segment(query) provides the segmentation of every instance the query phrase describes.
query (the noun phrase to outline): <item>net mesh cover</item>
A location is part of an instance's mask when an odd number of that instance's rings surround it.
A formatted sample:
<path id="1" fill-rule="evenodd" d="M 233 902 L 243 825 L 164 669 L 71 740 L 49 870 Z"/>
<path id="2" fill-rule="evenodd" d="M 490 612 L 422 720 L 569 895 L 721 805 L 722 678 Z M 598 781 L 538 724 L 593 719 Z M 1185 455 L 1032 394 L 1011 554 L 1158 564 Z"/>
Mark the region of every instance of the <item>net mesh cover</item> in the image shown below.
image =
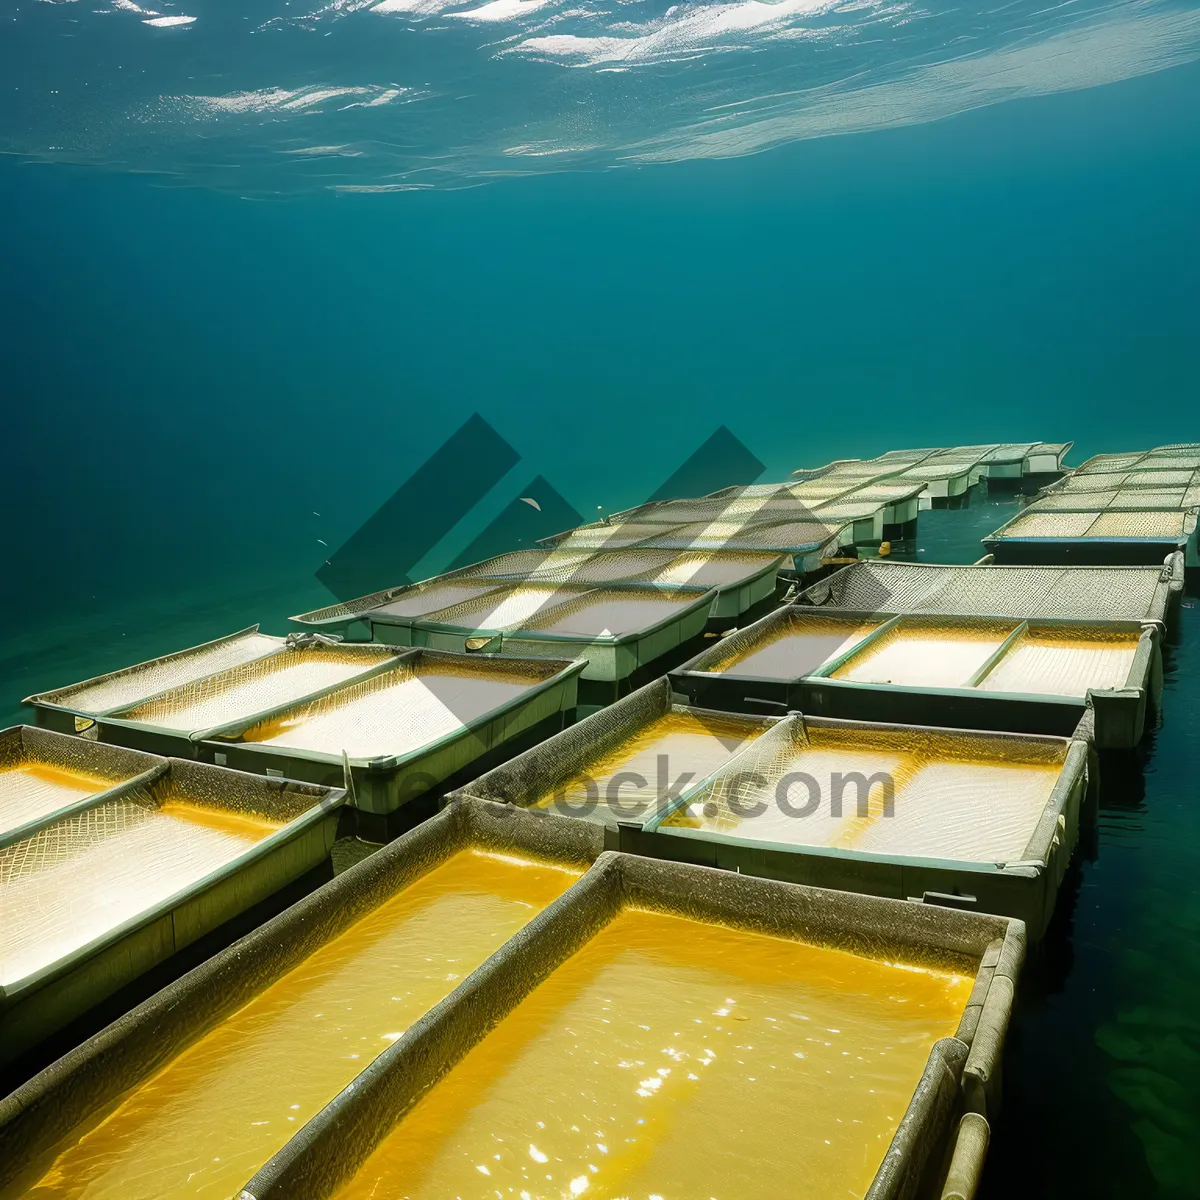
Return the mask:
<path id="1" fill-rule="evenodd" d="M 1134 620 L 1156 615 L 1163 567 L 1086 567 L 926 566 L 918 564 L 866 562 L 849 566 L 806 590 L 803 596 L 814 604 L 862 611 L 934 613 L 950 615 L 989 615 L 1019 618 L 1036 617 L 1096 618 Z"/>
<path id="2" fill-rule="evenodd" d="M 768 620 L 719 643 L 694 664 L 692 669 L 698 672 L 783 680 L 795 680 L 812 673 L 858 644 L 881 624 L 881 619 L 826 616 L 817 612 L 788 609 L 781 618 Z"/>
<path id="3" fill-rule="evenodd" d="M 1096 520 L 1098 512 L 1040 512 L 1031 508 L 1007 524 L 996 536 L 1007 538 L 1074 538 L 1086 536 Z"/>
<path id="4" fill-rule="evenodd" d="M 617 743 L 594 755 L 567 779 L 550 781 L 537 791 L 528 806 L 598 821 L 647 817 L 665 807 L 669 798 L 715 771 L 768 728 L 763 721 L 674 708 L 653 717 L 645 723 L 629 728 Z"/>
<path id="5" fill-rule="evenodd" d="M 522 584 L 505 587 L 479 598 L 430 613 L 428 623 L 469 631 L 499 631 L 512 629 L 563 602 L 588 593 L 586 586 L 558 585 L 550 583 L 540 586 Z"/>
<path id="6" fill-rule="evenodd" d="M 1185 512 L 1157 511 L 1131 511 L 1127 512 L 1107 512 L 1098 517 L 1089 530 L 1089 535 L 1095 537 L 1124 537 L 1166 539 L 1175 539 L 1184 537 L 1188 516 Z"/>
<path id="7" fill-rule="evenodd" d="M 611 549 L 636 545 L 642 543 L 651 544 L 651 539 L 669 534 L 677 527 L 671 523 L 648 523 L 615 522 L 611 524 L 600 524 L 582 527 L 568 534 L 556 543 L 558 548 L 565 551 Z"/>
<path id="8" fill-rule="evenodd" d="M 802 519 L 808 515 L 807 498 L 787 491 L 760 496 L 714 497 L 667 501 L 621 515 L 619 519 L 632 523 L 673 524 L 681 525 L 702 522 L 727 521 L 741 523 Z"/>
<path id="9" fill-rule="evenodd" d="M 730 587 L 751 579 L 774 567 L 778 568 L 783 560 L 770 552 L 762 553 L 731 551 L 690 552 L 675 555 L 665 567 L 649 574 L 648 578 L 661 585 L 688 586 L 704 589 Z"/>
<path id="10" fill-rule="evenodd" d="M 695 589 L 627 588 L 623 590 L 594 589 L 558 604 L 519 625 L 515 632 L 519 634 L 536 632 L 596 638 L 629 636 L 660 624 L 674 614 L 690 610 L 705 593 Z"/>
<path id="11" fill-rule="evenodd" d="M 1144 489 L 1124 489 L 1112 498 L 1105 507 L 1109 510 L 1150 509 L 1156 508 L 1177 509 L 1183 504 L 1184 488 L 1175 488 L 1168 490 Z"/>
<path id="12" fill-rule="evenodd" d="M 656 535 L 647 541 L 646 545 L 683 550 L 746 549 L 784 553 L 808 552 L 824 546 L 843 526 L 837 521 L 827 523 L 815 521 L 789 522 L 773 525 L 769 524 L 743 525 L 733 522 L 700 523 L 683 526 L 667 534 Z"/>
<path id="13" fill-rule="evenodd" d="M 528 583 L 568 583 L 591 584 L 637 580 L 651 577 L 656 571 L 665 569 L 676 557 L 671 551 L 630 549 L 575 553 L 549 552 L 519 552 L 523 554 L 540 554 L 540 562 L 530 565 L 528 570 L 518 573 Z"/>
<path id="14" fill-rule="evenodd" d="M 260 818 L 207 809 L 175 800 L 160 804 L 147 792 L 101 804 L 60 821 L 0 852 L 0 894 L 11 919 L 0 923 L 0 982 L 8 986 L 55 962 L 236 859 L 280 827 Z"/>
<path id="15" fill-rule="evenodd" d="M 809 726 L 795 716 L 775 728 L 714 774 L 686 804 L 663 821 L 662 828 L 680 827 L 778 845 L 811 846 L 979 862 L 1021 860 L 1066 762 L 1066 743 L 911 728 L 864 727 L 855 730 Z"/>
<path id="16" fill-rule="evenodd" d="M 445 736 L 463 732 L 473 723 L 516 702 L 555 673 L 562 663 L 493 659 L 465 663 L 424 656 L 415 663 L 403 663 L 395 669 L 275 715 L 240 732 L 236 740 L 282 749 L 293 749 L 338 758 L 344 753 L 351 759 L 362 760 L 405 756 L 427 747 Z"/>
<path id="17" fill-rule="evenodd" d="M 1083 475 L 1104 472 L 1110 473 L 1134 467 L 1144 455 L 1140 453 L 1125 453 L 1123 454 L 1110 454 L 1094 456 L 1077 469 L 1076 474 Z"/>
<path id="18" fill-rule="evenodd" d="M 981 690 L 988 691 L 1082 697 L 1091 689 L 1120 689 L 1127 685 L 1139 642 L 1139 633 L 1080 628 L 1042 626 L 1024 631 L 978 685 Z"/>
<path id="19" fill-rule="evenodd" d="M 118 714 L 118 718 L 184 733 L 205 730 L 254 716 L 353 679 L 395 657 L 391 647 L 358 645 L 318 645 L 290 646 L 279 653 L 188 684 Z"/>
<path id="20" fill-rule="evenodd" d="M 965 688 L 1016 627 L 1008 623 L 981 621 L 938 624 L 922 620 L 913 622 L 903 621 L 865 646 L 833 671 L 832 678 L 857 682 L 915 687 Z"/>
<path id="21" fill-rule="evenodd" d="M 284 644 L 281 639 L 249 631 L 221 641 L 181 652 L 164 659 L 154 660 L 96 680 L 45 693 L 35 698 L 88 713 L 103 713 L 138 702 L 156 693 L 241 664 L 248 663 L 279 651 Z"/>
<path id="22" fill-rule="evenodd" d="M 1131 473 L 1126 472 L 1101 472 L 1083 475 L 1076 474 L 1067 477 L 1054 485 L 1053 494 L 1060 494 L 1094 492 L 1107 492 L 1115 494 L 1131 477 Z"/>
<path id="23" fill-rule="evenodd" d="M 370 610 L 370 615 L 375 618 L 419 618 L 440 610 L 498 593 L 497 581 L 487 579 L 465 580 L 455 578 L 422 584 L 406 589 Z"/>
<path id="24" fill-rule="evenodd" d="M 65 768 L 55 763 L 42 760 L 33 755 L 27 755 L 22 762 L 0 764 L 0 835 L 47 816 L 57 811 L 109 788 L 117 781 L 95 773 Z"/>

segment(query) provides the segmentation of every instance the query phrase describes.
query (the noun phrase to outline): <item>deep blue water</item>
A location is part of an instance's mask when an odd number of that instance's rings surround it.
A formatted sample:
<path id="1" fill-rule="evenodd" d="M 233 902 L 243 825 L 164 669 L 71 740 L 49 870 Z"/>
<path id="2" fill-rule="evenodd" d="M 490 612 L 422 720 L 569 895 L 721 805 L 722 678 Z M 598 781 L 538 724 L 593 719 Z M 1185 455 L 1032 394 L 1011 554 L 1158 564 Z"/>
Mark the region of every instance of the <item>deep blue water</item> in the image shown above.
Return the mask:
<path id="1" fill-rule="evenodd" d="M 796 467 L 903 446 L 1037 439 L 1076 440 L 1075 463 L 1089 453 L 1200 438 L 1200 235 L 1200 65 L 1184 65 L 1100 87 L 1083 87 L 1108 59 L 1095 44 L 1070 89 L 913 124 L 957 105 L 885 90 L 864 126 L 901 126 L 791 143 L 755 157 L 698 160 L 694 126 L 706 104 L 744 95 L 760 69 L 778 91 L 783 49 L 682 58 L 628 89 L 616 117 L 610 80 L 528 84 L 549 115 L 587 108 L 591 150 L 556 162 L 557 173 L 387 195 L 330 190 L 411 174 L 462 114 L 454 109 L 383 149 L 390 102 L 364 112 L 346 143 L 373 147 L 366 163 L 309 155 L 274 163 L 264 146 L 316 144 L 263 101 L 235 130 L 148 120 L 143 137 L 117 119 L 133 101 L 104 82 L 127 58 L 125 42 L 70 41 L 55 23 L 53 70 L 104 90 L 104 101 L 15 99 L 13 92 L 51 82 L 33 52 L 45 21 L 89 20 L 80 5 L 6 5 L 21 36 L 0 39 L 0 145 L 15 152 L 0 161 L 0 498 L 7 534 L 0 583 L 0 719 L 18 720 L 20 696 L 262 620 L 268 628 L 326 597 L 312 572 L 473 411 L 516 447 L 523 460 L 424 564 L 436 570 L 538 472 L 585 514 L 636 503 L 723 422 L 779 477 Z M 1169 662 L 1164 721 L 1138 763 L 1110 771 L 1097 860 L 1080 868 L 1048 959 L 1032 967 L 1012 1046 L 1006 1110 L 989 1165 L 990 1194 L 1188 1197 L 1200 1128 L 1196 773 L 1200 758 L 1200 620 L 1189 606 Z M 230 14 L 208 41 L 145 63 L 154 83 L 132 97 L 165 96 L 179 73 L 199 72 L 194 94 L 231 96 L 268 87 L 281 50 L 233 65 L 218 61 Z M 483 74 L 443 183 L 477 183 L 521 124 L 499 75 Z M 973 509 L 922 516 L 930 555 L 972 560 L 992 515 Z M 337 26 L 339 63 L 370 62 L 371 71 L 335 82 L 383 88 L 392 78 L 371 35 Z M 956 33 L 905 32 L 921 15 L 907 9 L 872 36 L 918 39 L 912 61 L 952 61 Z M 1055 88 L 995 70 L 957 108 Z M 448 95 L 459 70 L 402 44 L 394 78 L 418 63 Z M 653 130 L 659 154 L 689 161 L 633 165 L 622 154 Z M 1105 51 L 1170 62 L 1118 27 Z M 286 87 L 321 83 L 317 51 Z M 981 12 L 964 56 L 970 66 L 986 51 Z M 618 37 L 594 20 L 569 36 Z M 66 131 L 79 134 L 69 153 L 46 149 Z M 1026 44 L 1014 16 L 1005 53 Z M 663 98 L 678 70 L 677 107 Z"/>

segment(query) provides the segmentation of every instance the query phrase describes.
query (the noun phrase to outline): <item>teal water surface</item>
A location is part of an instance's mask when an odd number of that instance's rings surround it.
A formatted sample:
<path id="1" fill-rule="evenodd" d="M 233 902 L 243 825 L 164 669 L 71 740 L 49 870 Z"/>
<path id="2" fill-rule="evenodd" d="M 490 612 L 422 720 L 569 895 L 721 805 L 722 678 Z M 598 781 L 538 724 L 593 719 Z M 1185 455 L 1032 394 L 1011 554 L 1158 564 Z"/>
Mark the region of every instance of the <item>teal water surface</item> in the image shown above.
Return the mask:
<path id="1" fill-rule="evenodd" d="M 35 28 L 4 41 L 0 207 L 0 509 L 6 517 L 0 579 L 0 717 L 20 720 L 20 697 L 256 623 L 280 633 L 286 616 L 329 600 L 313 572 L 474 411 L 517 449 L 522 461 L 420 567 L 436 571 L 538 473 L 587 516 L 639 502 L 722 422 L 780 479 L 794 468 L 901 446 L 1075 438 L 1074 463 L 1091 453 L 1200 438 L 1195 402 L 1200 356 L 1200 68 L 1186 61 L 1161 22 L 1090 56 L 1057 55 L 1030 11 L 1019 9 L 1003 44 L 1040 46 L 1036 80 L 985 39 L 985 12 L 934 37 L 907 8 L 868 32 L 912 49 L 912 62 L 985 68 L 986 88 L 949 80 L 961 114 L 927 122 L 890 91 L 853 136 L 809 140 L 754 157 L 713 161 L 694 150 L 708 108 L 797 84 L 778 59 L 793 25 L 771 29 L 772 43 L 660 62 L 649 93 L 598 58 L 582 73 L 558 64 L 552 110 L 578 112 L 575 169 L 541 173 L 528 153 L 516 177 L 473 188 L 520 131 L 522 106 L 495 109 L 492 66 L 469 120 L 383 136 L 374 122 L 392 102 L 350 113 L 345 145 L 375 147 L 364 157 L 288 153 L 323 145 L 325 117 L 263 91 L 276 82 L 289 95 L 325 83 L 317 57 L 286 75 L 265 32 L 245 42 L 261 59 L 222 61 L 222 40 L 165 43 L 188 29 L 125 9 L 95 16 L 74 5 L 22 5 L 65 75 L 104 90 L 100 100 L 63 108 L 13 94 L 38 83 Z M 1030 965 L 1011 1044 L 1004 1112 L 988 1164 L 987 1195 L 1190 1198 L 1200 1116 L 1196 779 L 1200 758 L 1200 618 L 1188 600 L 1168 660 L 1162 722 L 1133 762 L 1106 762 L 1098 849 L 1072 875 L 1046 955 Z M 923 561 L 972 561 L 1010 510 L 1000 504 L 921 514 Z M 218 137 L 206 123 L 132 122 L 130 104 L 177 93 L 190 72 L 194 96 L 258 95 Z M 432 155 L 456 185 L 397 195 L 348 193 L 344 186 L 411 172 Z M 657 130 L 655 144 L 692 147 L 670 166 L 622 158 L 632 141 Z M 522 30 L 520 38 L 635 36 L 563 15 L 563 29 Z M 815 39 L 810 47 L 835 94 L 849 77 Z M 1127 18 L 1195 15 L 1188 6 L 1116 6 Z M 145 32 L 158 59 L 128 49 L 116 21 Z M 438 62 L 439 95 L 475 76 Z M 390 78 L 374 58 L 371 72 L 340 85 L 386 88 Z M 627 97 L 621 122 L 595 107 L 615 92 Z M 674 72 L 687 81 L 677 107 L 665 101 Z M 665 8 L 651 17 L 666 28 L 688 15 Z M 150 83 L 113 83 L 126 65 Z M 313 46 L 341 5 L 314 21 Z"/>

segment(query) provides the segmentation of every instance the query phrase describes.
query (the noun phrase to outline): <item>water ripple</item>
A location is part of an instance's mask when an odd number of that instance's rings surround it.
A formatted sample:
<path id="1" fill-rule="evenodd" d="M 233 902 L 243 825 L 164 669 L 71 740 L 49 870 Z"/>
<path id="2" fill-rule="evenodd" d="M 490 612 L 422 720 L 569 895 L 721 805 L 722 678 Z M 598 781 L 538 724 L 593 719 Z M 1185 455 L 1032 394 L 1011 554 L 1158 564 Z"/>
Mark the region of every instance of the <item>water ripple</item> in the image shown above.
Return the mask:
<path id="1" fill-rule="evenodd" d="M 745 0 L 673 4 L 648 0 L 334 0 L 313 4 L 252 0 L 233 11 L 207 0 L 139 4 L 129 0 L 5 0 L 0 64 L 0 152 L 159 173 L 176 181 L 269 195 L 322 188 L 361 191 L 468 185 L 500 176 L 745 155 L 796 140 L 928 121 L 1011 98 L 1085 88 L 1166 68 L 1200 58 L 1200 9 L 1162 0 L 1112 4 L 1099 0 L 924 5 L 906 0 Z"/>

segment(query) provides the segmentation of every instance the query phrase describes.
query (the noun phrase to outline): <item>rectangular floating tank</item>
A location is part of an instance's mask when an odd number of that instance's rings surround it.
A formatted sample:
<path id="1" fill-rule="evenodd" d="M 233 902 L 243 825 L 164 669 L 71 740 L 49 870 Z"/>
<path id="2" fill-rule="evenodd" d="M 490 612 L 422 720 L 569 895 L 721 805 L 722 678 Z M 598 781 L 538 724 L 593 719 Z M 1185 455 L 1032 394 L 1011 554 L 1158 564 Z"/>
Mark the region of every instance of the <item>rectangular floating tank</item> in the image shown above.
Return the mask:
<path id="1" fill-rule="evenodd" d="M 194 757 L 197 745 L 215 730 L 313 698 L 364 677 L 397 661 L 397 653 L 394 647 L 333 643 L 316 639 L 290 644 L 279 652 L 169 690 L 136 705 L 98 718 L 103 739 L 157 753 Z"/>
<path id="2" fill-rule="evenodd" d="M 186 975 L 48 1068 L 0 1104 L 0 1195 L 54 1193 L 59 1183 L 136 1198 L 231 1196 L 314 1115 L 371 1067 L 373 1061 L 572 885 L 601 850 L 600 833 L 575 823 L 555 824 L 463 802 L 400 838 Z"/>
<path id="3" fill-rule="evenodd" d="M 887 613 L 915 612 L 1024 618 L 1040 617 L 1155 621 L 1165 625 L 1179 602 L 1185 582 L 1183 555 L 1175 554 L 1152 566 L 1067 567 L 982 565 L 956 566 L 870 561 L 847 566 L 800 592 L 798 604 Z"/>
<path id="4" fill-rule="evenodd" d="M 0 848 L 27 836 L 71 810 L 85 807 L 101 794 L 158 768 L 161 761 L 153 756 L 29 726 L 19 726 L 0 731 Z"/>
<path id="5" fill-rule="evenodd" d="M 903 898 L 933 893 L 960 896 L 960 904 L 1023 919 L 1036 939 L 1046 929 L 1077 838 L 1089 780 L 1090 725 L 1084 722 L 1071 740 L 823 719 L 794 714 L 735 756 L 702 783 L 687 790 L 670 811 L 644 823 L 642 834 L 626 830 L 623 845 L 646 853 L 801 882 Z"/>
<path id="6" fill-rule="evenodd" d="M 675 704 L 668 679 L 656 680 L 468 784 L 447 799 L 470 796 L 615 826 L 620 819 L 643 819 L 672 800 L 681 788 L 694 786 L 771 727 L 776 718 L 734 715 Z"/>
<path id="7" fill-rule="evenodd" d="M 733 1198 L 785 1194 L 803 1177 L 806 1195 L 870 1194 L 873 1200 L 910 1196 L 919 1180 L 943 1174 L 965 1112 L 982 1128 L 998 1100 L 998 1064 L 1023 951 L 1023 926 L 995 917 L 831 892 L 625 855 L 605 855 L 552 911 L 497 953 L 468 997 L 459 993 L 383 1054 L 358 1088 L 343 1093 L 247 1184 L 244 1194 L 260 1200 L 309 1200 L 329 1196 L 484 1197 L 498 1190 L 544 1195 L 547 1172 L 556 1195 L 668 1194 L 675 1186 Z M 790 1112 L 789 1137 L 781 1141 L 766 1112 Z M 974 1138 L 958 1155 L 982 1166 L 982 1139 Z M 839 1069 L 847 1057 L 871 1062 L 868 1074 Z"/>
<path id="8" fill-rule="evenodd" d="M 248 663 L 278 652 L 286 645 L 285 639 L 260 634 L 256 625 L 213 641 L 68 686 L 28 697 L 25 702 L 35 707 L 37 724 L 63 732 L 77 732 L 91 725 L 91 718 L 130 706 L 164 691 L 241 664 Z"/>
<path id="9" fill-rule="evenodd" d="M 670 672 L 673 687 L 695 704 L 736 711 L 785 712 L 793 708 L 816 715 L 880 721 L 903 718 L 921 724 L 1067 735 L 1089 707 L 1096 711 L 1096 739 L 1103 748 L 1130 748 L 1141 739 L 1148 713 L 1157 705 L 1162 686 L 1161 629 L 1157 622 L 990 618 L 910 614 L 892 615 L 792 606 L 769 615 Z"/>
<path id="10" fill-rule="evenodd" d="M 306 873 L 327 858 L 334 839 L 343 791 L 282 780 L 270 780 L 171 758 L 129 782 L 64 812 L 57 820 L 0 849 L 0 906 L 8 916 L 0 925 L 0 1062 L 12 1059 L 170 955 Z"/>
<path id="11" fill-rule="evenodd" d="M 576 704 L 578 676 L 586 664 L 548 658 L 526 659 L 479 654 L 461 655 L 413 648 L 387 668 L 365 680 L 261 717 L 252 723 L 224 728 L 204 744 L 204 752 L 218 762 L 243 769 L 324 783 L 349 784 L 355 807 L 382 816 L 503 752 L 506 743 L 543 725 L 559 724 Z"/>

